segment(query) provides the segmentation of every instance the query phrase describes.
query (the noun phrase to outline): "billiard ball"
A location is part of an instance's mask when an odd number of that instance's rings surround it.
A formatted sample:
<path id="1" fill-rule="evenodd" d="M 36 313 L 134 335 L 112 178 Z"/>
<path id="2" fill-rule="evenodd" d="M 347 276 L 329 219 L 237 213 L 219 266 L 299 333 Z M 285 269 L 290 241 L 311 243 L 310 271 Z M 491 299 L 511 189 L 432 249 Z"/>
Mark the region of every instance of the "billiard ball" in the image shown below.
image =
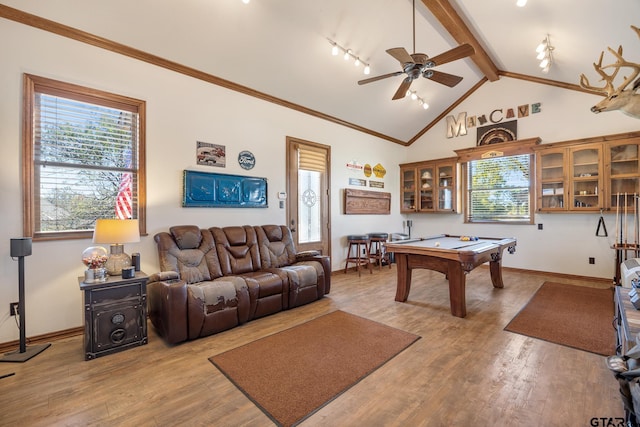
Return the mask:
<path id="1" fill-rule="evenodd" d="M 434 246 L 439 247 L 440 246 L 440 242 L 435 242 Z"/>

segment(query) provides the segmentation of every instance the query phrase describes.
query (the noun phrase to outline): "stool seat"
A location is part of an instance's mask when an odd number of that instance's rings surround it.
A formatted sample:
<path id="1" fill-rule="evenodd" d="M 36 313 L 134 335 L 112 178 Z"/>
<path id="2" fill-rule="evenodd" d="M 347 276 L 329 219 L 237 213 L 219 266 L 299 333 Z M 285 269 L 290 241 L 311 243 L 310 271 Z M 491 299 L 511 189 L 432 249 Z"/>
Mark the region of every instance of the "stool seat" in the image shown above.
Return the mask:
<path id="1" fill-rule="evenodd" d="M 348 235 L 347 238 L 348 245 L 347 256 L 345 264 L 345 275 L 348 270 L 349 263 L 354 263 L 359 276 L 361 275 L 361 266 L 367 266 L 372 274 L 372 267 L 370 261 L 370 247 L 369 249 L 370 237 L 366 234 L 356 234 L 352 235 Z M 354 248 L 356 252 L 354 256 L 352 253 Z"/>
<path id="2" fill-rule="evenodd" d="M 369 233 L 368 236 L 371 239 L 388 239 L 388 233 Z"/>
<path id="3" fill-rule="evenodd" d="M 389 234 L 385 233 L 378 232 L 376 233 L 368 233 L 369 241 L 369 250 L 370 258 L 374 260 L 374 264 L 377 264 L 380 270 L 382 269 L 383 262 L 386 262 L 391 269 L 391 264 L 390 260 L 389 255 L 384 249 L 383 243 L 387 241 Z"/>

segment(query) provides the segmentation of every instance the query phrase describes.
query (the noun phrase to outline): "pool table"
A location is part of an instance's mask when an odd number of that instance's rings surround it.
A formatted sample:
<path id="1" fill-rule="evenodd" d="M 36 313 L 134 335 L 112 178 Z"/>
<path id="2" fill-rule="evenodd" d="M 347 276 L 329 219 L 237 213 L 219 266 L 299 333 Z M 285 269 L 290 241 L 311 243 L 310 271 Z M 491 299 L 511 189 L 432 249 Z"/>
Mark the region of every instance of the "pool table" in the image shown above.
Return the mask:
<path id="1" fill-rule="evenodd" d="M 385 246 L 387 252 L 393 252 L 397 267 L 397 290 L 395 300 L 401 302 L 406 302 L 410 291 L 412 270 L 419 268 L 442 272 L 448 278 L 451 310 L 452 315 L 459 317 L 466 317 L 465 284 L 465 275 L 478 266 L 488 262 L 492 283 L 495 288 L 503 288 L 501 260 L 504 249 L 513 254 L 516 246 L 516 238 L 492 238 L 482 237 L 475 240 L 461 240 L 461 236 L 442 234 L 424 238 L 387 242 Z"/>

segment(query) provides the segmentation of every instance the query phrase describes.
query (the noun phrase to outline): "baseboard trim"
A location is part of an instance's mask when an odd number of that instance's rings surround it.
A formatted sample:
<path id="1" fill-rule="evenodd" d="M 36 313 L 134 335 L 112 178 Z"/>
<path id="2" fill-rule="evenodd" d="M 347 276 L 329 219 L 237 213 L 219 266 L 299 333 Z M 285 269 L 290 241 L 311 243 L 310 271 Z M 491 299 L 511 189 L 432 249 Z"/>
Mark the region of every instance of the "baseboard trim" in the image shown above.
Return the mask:
<path id="1" fill-rule="evenodd" d="M 31 337 L 26 337 L 27 345 L 31 344 L 42 343 L 50 341 L 54 341 L 66 338 L 75 337 L 84 333 L 84 327 L 78 327 L 49 333 Z M 20 345 L 20 340 L 10 341 L 11 342 L 0 343 L 0 354 L 19 349 Z"/>

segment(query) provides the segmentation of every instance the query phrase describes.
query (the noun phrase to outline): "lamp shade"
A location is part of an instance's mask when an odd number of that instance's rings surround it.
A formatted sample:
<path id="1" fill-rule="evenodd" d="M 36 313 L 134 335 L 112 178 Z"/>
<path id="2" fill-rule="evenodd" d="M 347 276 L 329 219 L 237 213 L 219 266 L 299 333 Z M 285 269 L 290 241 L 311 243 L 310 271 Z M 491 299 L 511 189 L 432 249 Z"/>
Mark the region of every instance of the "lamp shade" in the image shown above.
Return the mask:
<path id="1" fill-rule="evenodd" d="M 123 220 L 117 219 L 97 219 L 94 231 L 93 238 L 93 243 L 112 244 L 118 244 L 140 242 L 139 224 L 137 219 L 127 219 Z"/>

